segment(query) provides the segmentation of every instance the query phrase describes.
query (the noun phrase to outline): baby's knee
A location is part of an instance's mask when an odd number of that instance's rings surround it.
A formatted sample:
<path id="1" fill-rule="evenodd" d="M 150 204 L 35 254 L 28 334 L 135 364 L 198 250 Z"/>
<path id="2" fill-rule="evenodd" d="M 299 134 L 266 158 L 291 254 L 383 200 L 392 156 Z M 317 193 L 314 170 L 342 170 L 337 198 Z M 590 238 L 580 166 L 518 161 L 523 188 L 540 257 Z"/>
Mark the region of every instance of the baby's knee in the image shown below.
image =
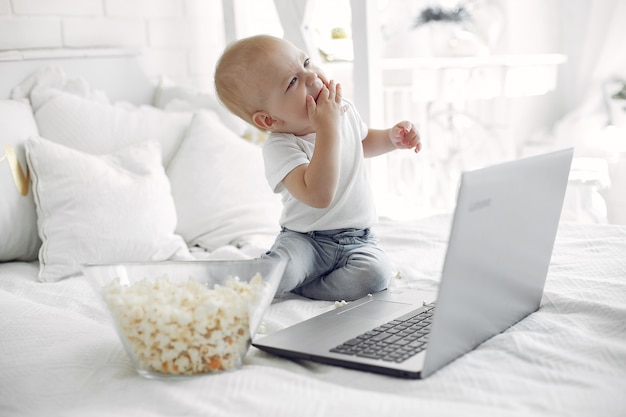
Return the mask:
<path id="1" fill-rule="evenodd" d="M 364 294 L 365 295 L 383 290 L 388 287 L 392 274 L 391 265 L 387 257 L 383 255 L 384 256 L 366 257 L 361 260 L 358 270 L 358 277 L 359 286 Z"/>
<path id="2" fill-rule="evenodd" d="M 292 255 L 286 250 L 283 248 L 274 248 L 273 250 L 269 251 L 262 256 L 263 258 L 278 259 L 286 260 L 286 266 L 282 277 L 279 283 L 275 294 L 277 297 L 290 292 L 302 284 L 306 276 L 304 268 L 304 263 L 302 259 L 294 259 Z"/>
<path id="3" fill-rule="evenodd" d="M 365 277 L 366 281 L 366 286 L 369 288 L 368 293 L 371 293 L 381 291 L 387 288 L 389 284 L 392 274 L 391 266 L 387 263 L 378 263 L 369 270 Z"/>

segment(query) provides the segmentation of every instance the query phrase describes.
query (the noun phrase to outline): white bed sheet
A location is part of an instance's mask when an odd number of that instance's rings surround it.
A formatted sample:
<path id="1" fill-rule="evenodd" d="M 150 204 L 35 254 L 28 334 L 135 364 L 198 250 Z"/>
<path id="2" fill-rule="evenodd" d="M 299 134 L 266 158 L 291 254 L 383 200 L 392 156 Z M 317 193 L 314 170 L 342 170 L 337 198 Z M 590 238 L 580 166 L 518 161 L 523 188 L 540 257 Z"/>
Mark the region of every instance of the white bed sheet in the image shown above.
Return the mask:
<path id="1" fill-rule="evenodd" d="M 81 277 L 54 283 L 37 282 L 37 263 L 0 263 L 0 416 L 42 416 L 324 416 L 343 415 L 366 416 L 415 415 L 423 413 L 430 416 L 475 415 L 626 416 L 626 227 L 561 223 L 540 310 L 505 332 L 493 338 L 425 380 L 405 380 L 302 361 L 285 360 L 251 348 L 243 367 L 237 371 L 176 381 L 145 380 L 135 372 L 95 295 Z M 382 220 L 375 230 L 400 275 L 391 284 L 436 290 L 448 235 L 448 217 L 438 217 L 409 223 Z M 275 302 L 266 314 L 262 331 L 269 333 L 334 307 L 334 303 L 306 300 L 294 295 Z M 233 257 L 239 254 L 231 248 L 223 251 Z"/>

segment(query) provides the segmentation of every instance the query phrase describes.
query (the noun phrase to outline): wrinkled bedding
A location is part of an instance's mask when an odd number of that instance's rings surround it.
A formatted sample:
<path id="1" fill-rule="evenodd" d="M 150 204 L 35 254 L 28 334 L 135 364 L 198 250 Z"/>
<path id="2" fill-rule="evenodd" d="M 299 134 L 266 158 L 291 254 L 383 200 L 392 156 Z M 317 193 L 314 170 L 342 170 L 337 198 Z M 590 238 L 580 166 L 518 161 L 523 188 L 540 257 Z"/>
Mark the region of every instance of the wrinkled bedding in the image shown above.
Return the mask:
<path id="1" fill-rule="evenodd" d="M 15 262 L 0 264 L 0 416 L 39 416 L 333 416 L 449 415 L 626 416 L 626 227 L 561 223 L 540 309 L 519 323 L 424 380 L 406 380 L 302 361 L 285 360 L 251 348 L 241 369 L 223 374 L 195 377 L 180 381 L 160 381 L 143 379 L 135 371 L 115 333 L 110 320 L 83 276 L 48 284 L 37 281 L 38 263 Z M 374 228 L 382 247 L 390 254 L 396 274 L 391 285 L 436 290 L 443 261 L 449 228 L 449 216 L 441 216 L 409 222 L 398 222 L 384 219 Z M 312 301 L 293 295 L 276 300 L 267 312 L 257 338 L 336 307 L 333 302 Z M 255 250 L 229 247 L 202 256 L 206 258 L 246 257 Z"/>

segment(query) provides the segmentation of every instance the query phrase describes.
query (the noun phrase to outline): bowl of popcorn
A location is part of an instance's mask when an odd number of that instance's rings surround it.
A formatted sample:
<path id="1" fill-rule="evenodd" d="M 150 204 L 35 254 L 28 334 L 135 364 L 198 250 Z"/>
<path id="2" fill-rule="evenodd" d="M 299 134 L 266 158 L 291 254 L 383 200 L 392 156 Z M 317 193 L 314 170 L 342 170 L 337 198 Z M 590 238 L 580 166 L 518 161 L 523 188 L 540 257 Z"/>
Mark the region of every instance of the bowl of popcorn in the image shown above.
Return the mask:
<path id="1" fill-rule="evenodd" d="M 176 261 L 103 265 L 87 265 L 83 267 L 84 276 L 101 297 L 109 312 L 116 330 L 126 351 L 139 374 L 148 378 L 171 378 L 210 374 L 238 369 L 242 365 L 252 339 L 261 323 L 264 312 L 271 303 L 287 262 L 267 259 L 229 261 Z"/>

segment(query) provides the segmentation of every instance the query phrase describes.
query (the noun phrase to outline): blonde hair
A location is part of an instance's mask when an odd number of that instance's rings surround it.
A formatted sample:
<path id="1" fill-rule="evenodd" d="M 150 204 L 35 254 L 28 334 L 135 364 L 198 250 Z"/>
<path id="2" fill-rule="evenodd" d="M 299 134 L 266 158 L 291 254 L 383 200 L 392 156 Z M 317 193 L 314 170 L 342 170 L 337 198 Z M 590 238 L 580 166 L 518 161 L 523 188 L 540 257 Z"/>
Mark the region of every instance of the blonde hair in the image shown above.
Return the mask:
<path id="1" fill-rule="evenodd" d="M 227 47 L 218 61 L 214 75 L 215 89 L 219 100 L 233 113 L 253 126 L 252 116 L 255 112 L 261 110 L 264 101 L 262 92 L 258 90 L 258 86 L 252 85 L 248 82 L 250 73 L 259 60 L 271 53 L 271 46 L 281 39 L 266 35 L 259 35 L 236 41 Z"/>

